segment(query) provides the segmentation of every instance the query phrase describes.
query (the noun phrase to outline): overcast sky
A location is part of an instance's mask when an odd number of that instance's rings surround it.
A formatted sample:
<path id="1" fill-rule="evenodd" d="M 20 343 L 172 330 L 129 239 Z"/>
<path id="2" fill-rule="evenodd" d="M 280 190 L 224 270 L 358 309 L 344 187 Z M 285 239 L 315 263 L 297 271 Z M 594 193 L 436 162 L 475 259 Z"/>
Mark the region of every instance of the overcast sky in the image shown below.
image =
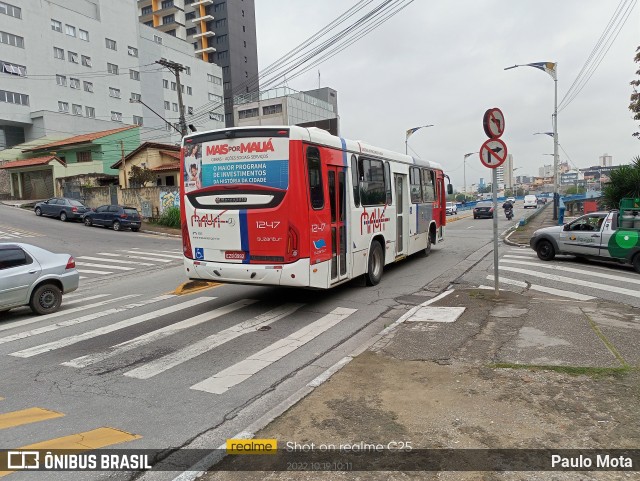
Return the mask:
<path id="1" fill-rule="evenodd" d="M 478 151 L 486 138 L 482 128 L 482 116 L 486 109 L 497 106 L 505 114 L 506 130 L 502 138 L 513 156 L 517 175 L 538 175 L 538 167 L 553 161 L 553 138 L 533 133 L 551 131 L 554 100 L 554 82 L 547 73 L 529 66 L 503 71 L 506 66 L 543 61 L 558 62 L 558 103 L 562 99 L 581 69 L 616 9 L 618 0 L 417 0 L 370 34 L 310 72 L 288 82 L 288 86 L 297 90 L 308 90 L 318 87 L 318 68 L 321 73 L 321 86 L 337 89 L 341 136 L 404 153 L 405 130 L 430 123 L 435 125 L 419 131 L 409 138 L 410 154 L 441 163 L 457 187 L 463 187 L 463 154 Z M 636 47 L 640 44 L 640 7 L 636 7 L 584 90 L 558 116 L 559 142 L 575 165 L 585 167 L 598 164 L 599 157 L 605 153 L 612 155 L 614 165 L 628 162 L 640 152 L 640 141 L 630 135 L 639 128 L 628 109 L 632 90 L 629 84 L 639 66 L 633 62 Z M 355 4 L 357 0 L 256 0 L 256 13 L 259 67 L 263 69 Z M 467 184 L 477 183 L 479 178 L 490 179 L 490 173 L 475 154 L 466 160 Z M 560 149 L 560 161 L 569 160 Z"/>

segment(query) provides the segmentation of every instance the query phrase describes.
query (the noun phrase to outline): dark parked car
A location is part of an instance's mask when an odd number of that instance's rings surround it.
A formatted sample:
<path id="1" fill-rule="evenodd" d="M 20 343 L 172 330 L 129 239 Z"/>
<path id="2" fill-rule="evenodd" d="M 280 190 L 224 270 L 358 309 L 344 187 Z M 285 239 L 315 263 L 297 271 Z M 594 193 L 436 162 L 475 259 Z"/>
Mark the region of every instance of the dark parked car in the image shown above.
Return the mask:
<path id="1" fill-rule="evenodd" d="M 81 220 L 84 214 L 92 209 L 87 207 L 81 202 L 75 199 L 63 198 L 51 198 L 51 199 L 41 202 L 36 203 L 34 211 L 37 216 L 49 216 L 58 218 L 63 221 L 72 220 Z"/>
<path id="2" fill-rule="evenodd" d="M 493 205 L 493 201 L 478 201 L 473 211 L 473 215 L 474 219 L 483 218 L 493 218 L 494 212 Z"/>
<path id="3" fill-rule="evenodd" d="M 86 213 L 83 218 L 85 226 L 99 225 L 101 226 L 112 227 L 114 231 L 119 231 L 125 228 L 129 228 L 134 232 L 139 231 L 141 226 L 141 218 L 136 208 L 132 207 L 116 205 L 103 205 L 92 211 Z"/>

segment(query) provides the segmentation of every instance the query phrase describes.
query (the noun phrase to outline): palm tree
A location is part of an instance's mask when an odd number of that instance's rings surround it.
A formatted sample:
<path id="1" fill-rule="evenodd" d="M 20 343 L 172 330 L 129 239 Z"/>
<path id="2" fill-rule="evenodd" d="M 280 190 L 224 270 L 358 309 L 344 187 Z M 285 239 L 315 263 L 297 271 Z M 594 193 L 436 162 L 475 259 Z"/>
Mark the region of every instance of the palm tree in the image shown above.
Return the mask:
<path id="1" fill-rule="evenodd" d="M 603 199 L 608 207 L 614 209 L 619 207 L 620 200 L 623 198 L 640 198 L 640 156 L 636 156 L 629 165 L 623 165 L 611 171 L 610 176 L 610 182 L 606 184 L 603 189 Z"/>

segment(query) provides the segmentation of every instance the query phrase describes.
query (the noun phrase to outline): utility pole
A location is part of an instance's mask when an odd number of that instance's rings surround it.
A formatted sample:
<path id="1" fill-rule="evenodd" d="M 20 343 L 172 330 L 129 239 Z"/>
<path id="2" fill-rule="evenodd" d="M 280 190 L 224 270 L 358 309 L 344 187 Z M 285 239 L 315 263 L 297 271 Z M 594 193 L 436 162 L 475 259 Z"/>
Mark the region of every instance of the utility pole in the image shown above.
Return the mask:
<path id="1" fill-rule="evenodd" d="M 185 119 L 185 108 L 183 103 L 182 92 L 182 88 L 180 80 L 180 72 L 185 70 L 184 66 L 181 64 L 163 59 L 155 62 L 169 69 L 173 73 L 176 78 L 177 91 L 178 95 L 179 115 L 179 121 L 181 133 L 183 137 L 188 135 L 188 131 Z"/>

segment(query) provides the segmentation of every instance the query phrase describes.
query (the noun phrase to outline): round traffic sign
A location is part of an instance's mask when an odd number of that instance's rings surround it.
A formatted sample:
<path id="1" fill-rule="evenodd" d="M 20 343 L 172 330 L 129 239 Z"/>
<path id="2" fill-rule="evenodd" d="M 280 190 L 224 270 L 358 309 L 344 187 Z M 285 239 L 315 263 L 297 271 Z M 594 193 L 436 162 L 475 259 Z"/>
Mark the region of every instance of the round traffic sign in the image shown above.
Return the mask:
<path id="1" fill-rule="evenodd" d="M 505 128 L 505 122 L 503 114 L 499 108 L 491 108 L 486 111 L 483 117 L 483 127 L 485 132 L 488 137 L 492 139 L 496 139 L 500 137 L 503 133 Z"/>
<path id="2" fill-rule="evenodd" d="M 507 146 L 501 139 L 489 139 L 483 143 L 479 153 L 482 164 L 489 168 L 497 168 L 506 160 L 507 154 Z"/>

